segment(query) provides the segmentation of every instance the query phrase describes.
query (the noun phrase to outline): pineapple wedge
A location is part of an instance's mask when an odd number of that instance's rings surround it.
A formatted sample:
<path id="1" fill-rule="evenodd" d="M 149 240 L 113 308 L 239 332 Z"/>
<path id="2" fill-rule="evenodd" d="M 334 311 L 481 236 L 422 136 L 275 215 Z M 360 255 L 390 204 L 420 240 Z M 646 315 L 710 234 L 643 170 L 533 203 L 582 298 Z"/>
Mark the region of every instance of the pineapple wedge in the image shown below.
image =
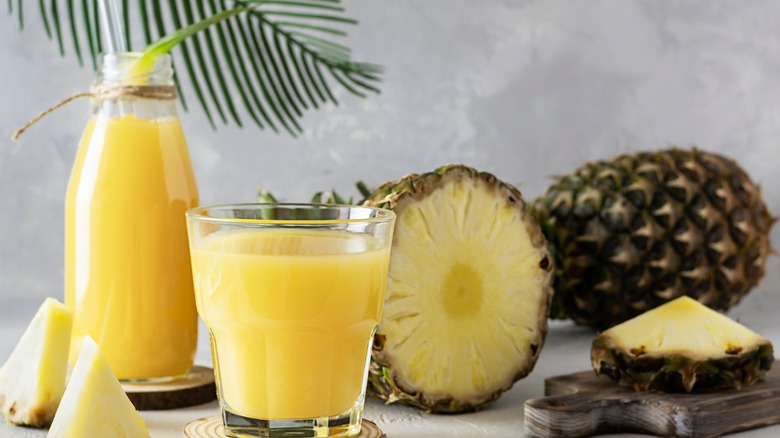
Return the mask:
<path id="1" fill-rule="evenodd" d="M 47 436 L 53 438 L 76 438 L 89 436 L 100 437 L 116 437 L 133 438 L 150 436 L 142 419 L 123 390 L 118 380 L 96 344 L 91 337 L 86 336 L 61 403 Z"/>
<path id="2" fill-rule="evenodd" d="M 5 364 L 0 369 L 0 407 L 2 415 L 9 423 L 35 427 L 48 427 L 51 423 L 64 392 L 67 372 L 67 363 L 73 316 L 71 310 L 65 305 L 52 298 L 47 298 L 38 310 Z"/>
<path id="3" fill-rule="evenodd" d="M 690 392 L 700 389 L 720 389 L 737 388 L 763 380 L 773 361 L 773 348 L 770 342 L 742 325 L 687 296 L 683 296 L 601 333 L 593 343 L 591 352 L 592 364 L 597 374 L 605 374 L 625 386 L 630 386 L 637 390 L 658 390 L 666 392 Z"/>

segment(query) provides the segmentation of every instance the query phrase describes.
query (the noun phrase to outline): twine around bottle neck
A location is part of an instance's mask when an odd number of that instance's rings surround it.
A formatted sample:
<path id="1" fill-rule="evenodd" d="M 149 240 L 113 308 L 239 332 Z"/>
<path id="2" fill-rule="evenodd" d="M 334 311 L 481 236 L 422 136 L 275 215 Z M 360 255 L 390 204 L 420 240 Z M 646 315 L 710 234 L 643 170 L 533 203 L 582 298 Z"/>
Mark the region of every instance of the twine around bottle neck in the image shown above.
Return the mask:
<path id="1" fill-rule="evenodd" d="M 175 86 L 171 85 L 121 85 L 117 86 L 97 85 L 91 88 L 89 92 L 78 93 L 71 96 L 43 111 L 14 132 L 11 138 L 16 142 L 27 130 L 49 114 L 53 112 L 75 100 L 85 97 L 89 97 L 99 102 L 110 100 L 117 100 L 121 98 L 131 98 L 166 101 L 172 101 L 176 99 L 176 93 Z"/>

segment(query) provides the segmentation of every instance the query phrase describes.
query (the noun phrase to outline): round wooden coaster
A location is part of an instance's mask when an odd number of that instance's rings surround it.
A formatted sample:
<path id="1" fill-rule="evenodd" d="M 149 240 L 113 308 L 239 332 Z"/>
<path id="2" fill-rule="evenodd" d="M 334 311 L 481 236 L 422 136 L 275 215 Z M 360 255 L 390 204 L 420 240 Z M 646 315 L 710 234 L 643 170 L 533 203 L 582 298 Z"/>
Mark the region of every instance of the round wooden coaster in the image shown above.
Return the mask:
<path id="1" fill-rule="evenodd" d="M 187 407 L 207 403 L 216 399 L 216 388 L 213 370 L 207 367 L 193 366 L 190 372 L 185 376 L 168 381 L 157 383 L 131 384 L 122 384 L 123 388 L 137 410 L 166 410 Z"/>
<path id="2" fill-rule="evenodd" d="M 184 436 L 188 438 L 225 438 L 224 429 L 221 416 L 213 416 L 206 418 L 202 418 L 194 421 L 185 426 L 184 431 Z M 351 438 L 386 438 L 386 436 L 376 424 L 368 420 L 362 419 L 361 433 Z"/>

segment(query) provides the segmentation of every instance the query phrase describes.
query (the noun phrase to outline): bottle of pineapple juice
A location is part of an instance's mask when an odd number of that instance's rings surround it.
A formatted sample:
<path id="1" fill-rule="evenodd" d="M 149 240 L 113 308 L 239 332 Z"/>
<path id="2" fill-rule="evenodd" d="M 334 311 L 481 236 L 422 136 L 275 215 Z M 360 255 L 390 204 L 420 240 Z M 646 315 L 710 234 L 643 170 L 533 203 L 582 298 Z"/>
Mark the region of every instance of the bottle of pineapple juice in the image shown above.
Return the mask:
<path id="1" fill-rule="evenodd" d="M 192 251 L 197 307 L 212 335 L 212 345 L 222 402 L 229 411 L 244 417 L 269 420 L 313 418 L 343 414 L 353 408 L 365 385 L 366 365 L 374 330 L 380 321 L 389 257 L 389 245 L 381 247 L 376 237 L 332 230 L 250 229 L 223 231 L 209 235 Z"/>
<path id="2" fill-rule="evenodd" d="M 187 373 L 193 362 L 197 339 L 197 316 L 195 308 L 184 212 L 198 203 L 198 194 L 185 141 L 175 108 L 170 57 L 160 56 L 152 70 L 138 73 L 132 68 L 139 54 L 109 54 L 102 57 L 96 88 L 105 90 L 92 100 L 91 116 L 84 132 L 69 183 L 66 200 L 66 303 L 75 311 L 70 360 L 74 363 L 84 336 L 88 334 L 96 341 L 119 379 L 134 380 L 165 378 Z"/>

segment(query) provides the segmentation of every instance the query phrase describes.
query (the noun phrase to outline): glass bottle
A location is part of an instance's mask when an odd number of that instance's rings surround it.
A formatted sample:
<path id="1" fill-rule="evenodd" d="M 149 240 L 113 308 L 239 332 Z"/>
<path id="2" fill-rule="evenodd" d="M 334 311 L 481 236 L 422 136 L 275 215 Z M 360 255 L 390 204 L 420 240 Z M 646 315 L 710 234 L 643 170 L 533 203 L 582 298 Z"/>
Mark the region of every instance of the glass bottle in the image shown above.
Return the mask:
<path id="1" fill-rule="evenodd" d="M 184 212 L 198 203 L 198 195 L 190 158 L 176 111 L 172 63 L 168 54 L 156 58 L 153 68 L 139 72 L 136 63 L 141 55 L 136 53 L 103 54 L 93 93 L 90 118 L 84 132 L 69 182 L 66 201 L 66 235 L 65 292 L 66 302 L 75 312 L 70 361 L 74 362 L 86 334 L 96 341 L 118 378 L 128 381 L 153 380 L 187 374 L 193 362 L 197 341 L 197 323 Z"/>

